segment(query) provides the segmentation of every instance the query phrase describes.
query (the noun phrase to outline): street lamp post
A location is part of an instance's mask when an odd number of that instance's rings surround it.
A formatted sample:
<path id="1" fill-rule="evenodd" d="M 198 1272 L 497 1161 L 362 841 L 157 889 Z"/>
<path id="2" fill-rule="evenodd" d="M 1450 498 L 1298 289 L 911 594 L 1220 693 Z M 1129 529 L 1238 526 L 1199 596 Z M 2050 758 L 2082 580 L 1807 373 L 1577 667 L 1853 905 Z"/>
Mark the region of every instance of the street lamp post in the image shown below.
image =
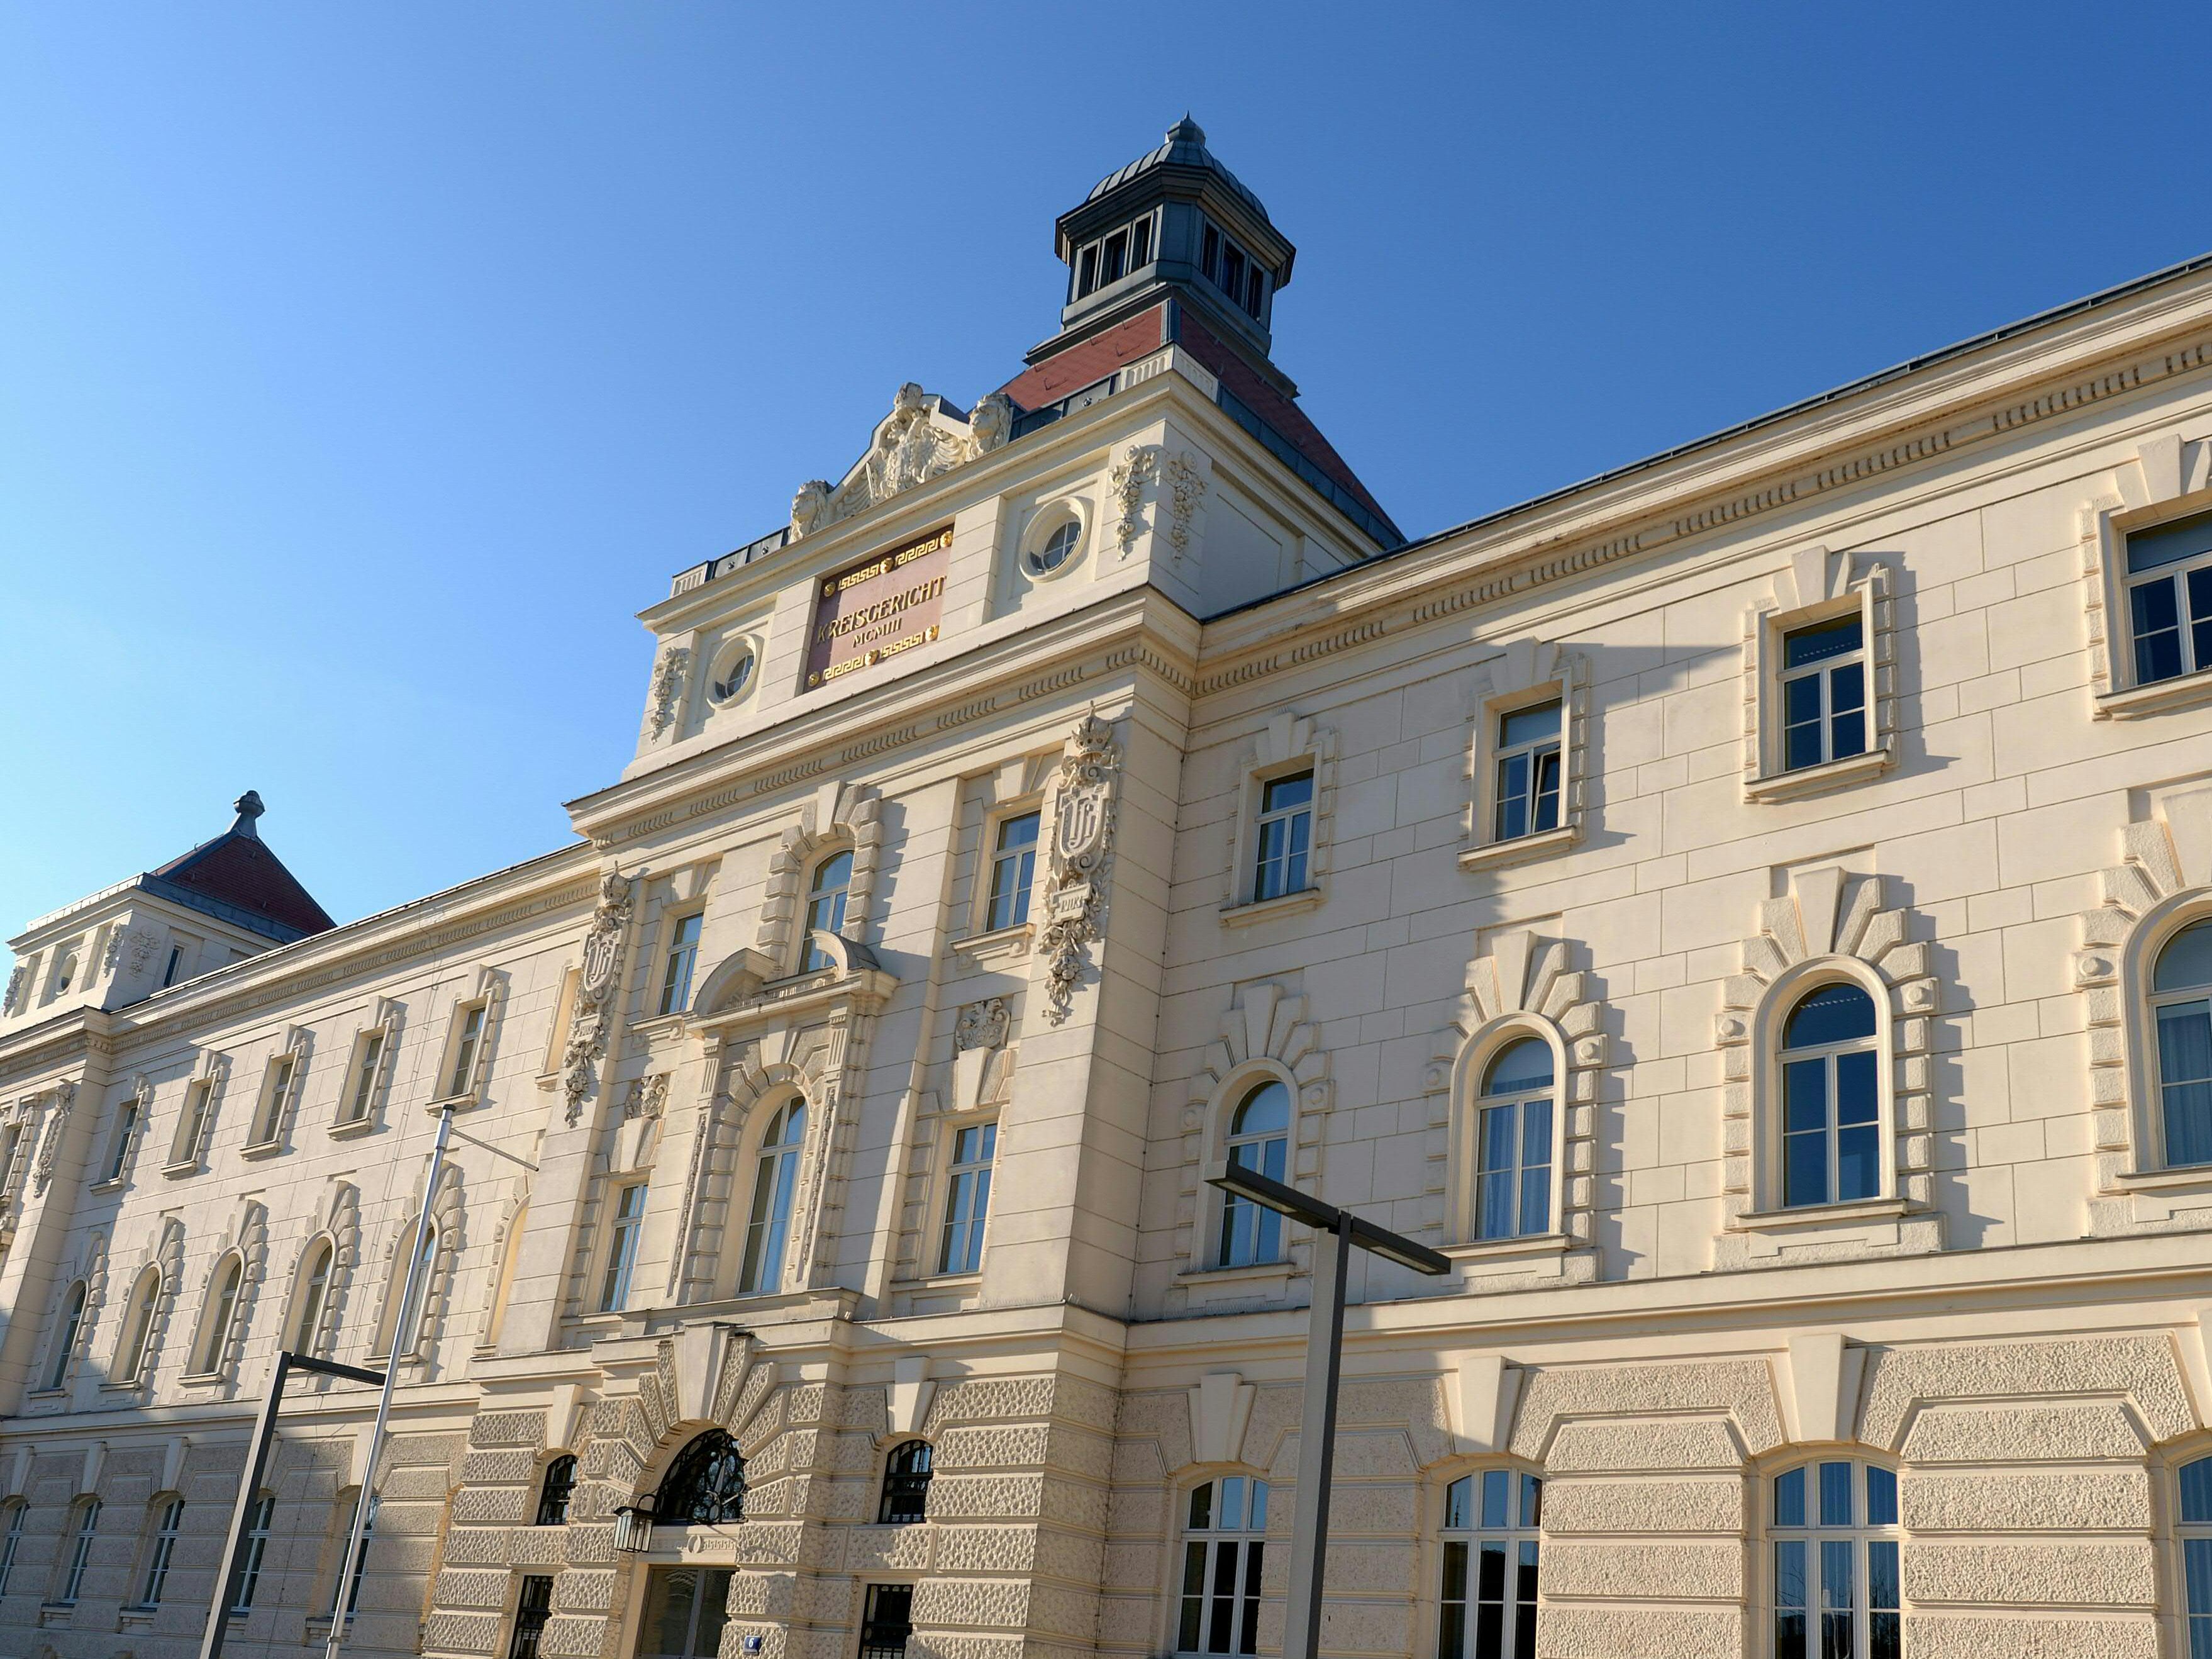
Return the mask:
<path id="1" fill-rule="evenodd" d="M 1436 1251 L 1237 1163 L 1218 1163 L 1207 1174 L 1209 1184 L 1313 1229 L 1313 1277 L 1286 1617 L 1281 1659 L 1317 1659 L 1329 1492 L 1331 1485 L 1348 1267 L 1352 1249 L 1361 1248 L 1429 1276 L 1449 1272 L 1451 1262 Z"/>

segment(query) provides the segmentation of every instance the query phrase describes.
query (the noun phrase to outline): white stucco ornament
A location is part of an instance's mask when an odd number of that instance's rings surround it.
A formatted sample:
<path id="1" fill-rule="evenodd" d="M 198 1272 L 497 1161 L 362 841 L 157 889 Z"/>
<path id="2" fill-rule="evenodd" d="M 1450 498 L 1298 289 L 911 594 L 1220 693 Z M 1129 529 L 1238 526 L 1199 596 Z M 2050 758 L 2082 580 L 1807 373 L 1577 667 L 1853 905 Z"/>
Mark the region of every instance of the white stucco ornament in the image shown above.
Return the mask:
<path id="1" fill-rule="evenodd" d="M 1005 446 L 1012 435 L 1013 406 L 1002 393 L 987 393 L 963 420 L 954 408 L 914 381 L 900 386 L 890 415 L 877 426 L 866 454 L 837 485 L 815 479 L 801 485 L 793 497 L 789 535 L 796 541 Z"/>
<path id="2" fill-rule="evenodd" d="M 1109 723 L 1093 714 L 1086 717 L 1070 737 L 1059 770 L 1046 907 L 1048 918 L 1040 944 L 1048 974 L 1046 1018 L 1055 1025 L 1067 1018 L 1073 992 L 1085 966 L 1087 947 L 1097 937 L 1106 869 L 1111 851 L 1121 755 Z"/>
<path id="3" fill-rule="evenodd" d="M 606 1052 L 612 1020 L 611 1000 L 633 900 L 634 881 L 617 873 L 609 871 L 602 879 L 599 899 L 583 945 L 576 1006 L 563 1053 L 562 1077 L 568 1123 L 572 1126 L 579 1120 L 584 1103 L 594 1084 L 596 1064 Z"/>

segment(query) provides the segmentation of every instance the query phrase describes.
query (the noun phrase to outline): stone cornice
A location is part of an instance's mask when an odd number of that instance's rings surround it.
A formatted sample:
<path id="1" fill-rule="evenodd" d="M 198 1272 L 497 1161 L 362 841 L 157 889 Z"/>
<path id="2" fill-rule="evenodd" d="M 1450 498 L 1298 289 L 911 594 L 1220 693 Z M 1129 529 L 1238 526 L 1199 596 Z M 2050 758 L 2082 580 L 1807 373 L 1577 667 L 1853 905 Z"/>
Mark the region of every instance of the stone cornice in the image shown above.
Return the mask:
<path id="1" fill-rule="evenodd" d="M 577 845 L 196 978 L 127 1008 L 106 1013 L 93 1010 L 0 1042 L 0 1092 L 14 1087 L 15 1079 L 52 1066 L 54 1056 L 76 1049 L 112 1053 L 123 1045 L 150 1045 L 241 1019 L 265 1007 L 297 1003 L 304 997 L 362 975 L 375 973 L 564 909 L 587 912 L 596 895 L 599 861 L 588 846 Z"/>
<path id="2" fill-rule="evenodd" d="M 1706 446 L 1506 512 L 1207 620 L 1196 694 L 1200 698 L 1437 619 L 1666 548 L 1748 519 L 1811 504 L 1886 473 L 1978 444 L 2013 436 L 2041 423 L 2212 366 L 2212 278 L 2197 275 L 2114 309 L 2066 318 Z"/>
<path id="3" fill-rule="evenodd" d="M 1139 669 L 1187 698 L 1192 690 L 1198 624 L 1157 589 L 1130 588 L 913 674 L 890 680 L 851 698 L 568 803 L 573 823 L 602 849 L 613 849 L 823 775 L 839 775 L 866 761 L 1094 680 Z"/>

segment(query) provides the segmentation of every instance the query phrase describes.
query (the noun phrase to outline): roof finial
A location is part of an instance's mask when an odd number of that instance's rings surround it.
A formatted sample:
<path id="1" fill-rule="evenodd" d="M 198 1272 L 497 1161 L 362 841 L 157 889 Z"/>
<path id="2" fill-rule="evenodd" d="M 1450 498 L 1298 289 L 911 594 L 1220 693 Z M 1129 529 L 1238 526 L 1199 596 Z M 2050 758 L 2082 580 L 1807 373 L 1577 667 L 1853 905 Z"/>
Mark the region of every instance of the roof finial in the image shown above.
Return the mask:
<path id="1" fill-rule="evenodd" d="M 265 807 L 257 790 L 249 790 L 234 802 L 234 808 L 238 815 L 231 829 L 230 833 L 250 839 L 258 839 L 256 821 L 265 812 Z"/>
<path id="2" fill-rule="evenodd" d="M 1188 142 L 1202 145 L 1206 143 L 1206 133 L 1193 119 L 1188 109 L 1183 118 L 1169 129 L 1165 136 L 1166 142 L 1171 144 L 1180 142 Z"/>

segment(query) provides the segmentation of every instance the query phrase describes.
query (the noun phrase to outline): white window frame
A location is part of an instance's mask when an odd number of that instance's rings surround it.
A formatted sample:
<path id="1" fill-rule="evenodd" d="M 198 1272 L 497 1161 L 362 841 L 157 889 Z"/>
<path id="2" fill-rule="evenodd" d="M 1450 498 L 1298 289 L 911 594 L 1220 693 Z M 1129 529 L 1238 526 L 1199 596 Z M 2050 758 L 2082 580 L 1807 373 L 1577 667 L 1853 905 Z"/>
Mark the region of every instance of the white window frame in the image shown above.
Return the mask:
<path id="1" fill-rule="evenodd" d="M 751 1110 L 760 1126 L 746 1138 L 746 1151 L 732 1187 L 729 1234 L 734 1265 L 732 1281 L 736 1296 L 772 1296 L 780 1292 L 791 1275 L 794 1250 L 799 1246 L 799 1218 L 797 1200 L 815 1117 L 814 1103 L 796 1089 L 767 1096 Z M 749 1288 L 745 1284 L 752 1219 L 764 1157 L 773 1150 L 780 1156 L 789 1156 L 792 1203 L 774 1271 Z M 797 1142 L 780 1142 L 774 1150 L 765 1145 L 765 1136 L 792 1105 L 798 1105 L 804 1113 Z M 774 1188 L 769 1192 L 771 1227 L 774 1205 Z"/>
<path id="2" fill-rule="evenodd" d="M 933 1264 L 929 1276 L 940 1278 L 971 1278 L 981 1273 L 988 1235 L 991 1199 L 996 1186 L 1000 1119 L 995 1113 L 948 1119 L 945 1124 L 945 1177 L 942 1199 L 938 1207 L 937 1235 L 929 1256 Z M 968 1254 L 975 1258 L 972 1265 L 952 1265 L 951 1252 L 955 1220 L 953 1209 L 961 1194 L 963 1178 L 978 1175 L 981 1180 L 970 1180 L 967 1189 L 972 1197 L 964 1219 L 957 1223 L 967 1229 Z M 957 1162 L 961 1137 L 967 1132 L 978 1132 L 989 1145 L 982 1159 L 964 1163 Z M 978 1184 L 983 1187 L 980 1217 L 972 1195 Z"/>
<path id="3" fill-rule="evenodd" d="M 150 1110 L 150 1090 L 136 1086 L 118 1102 L 116 1123 L 112 1130 L 106 1154 L 91 1186 L 95 1192 L 123 1186 L 130 1176 L 137 1142 L 142 1138 Z M 0 1199 L 4 1197 L 5 1171 L 0 1171 Z"/>
<path id="4" fill-rule="evenodd" d="M 1757 803 L 1784 802 L 1850 786 L 1877 777 L 1896 764 L 1899 744 L 1895 662 L 1897 648 L 1891 572 L 1886 564 L 1816 546 L 1795 550 L 1789 568 L 1777 575 L 1768 593 L 1744 613 L 1746 717 L 1743 764 L 1745 800 Z M 1849 658 L 1840 656 L 1795 671 L 1785 668 L 1787 636 L 1856 618 L 1861 628 L 1858 660 L 1864 664 L 1864 749 L 1791 770 L 1786 765 L 1784 681 L 1827 670 Z M 1822 739 L 1824 755 L 1830 742 L 1824 684 Z"/>
<path id="5" fill-rule="evenodd" d="M 1089 499 L 1082 495 L 1070 493 L 1051 497 L 1039 503 L 1030 515 L 1016 544 L 1014 564 L 1019 581 L 1032 585 L 1048 584 L 1071 576 L 1084 565 L 1094 549 L 1093 515 Z M 1075 533 L 1073 546 L 1057 564 L 1046 568 L 1040 562 L 1047 547 L 1064 527 L 1073 525 Z"/>
<path id="6" fill-rule="evenodd" d="M 854 881 L 859 871 L 859 850 L 852 845 L 833 843 L 812 851 L 802 869 L 799 892 L 797 896 L 798 920 L 794 975 L 829 971 L 834 961 L 816 961 L 811 933 L 821 930 L 843 937 L 853 917 Z M 823 888 L 817 884 L 823 870 L 842 855 L 848 859 L 846 879 L 841 888 Z M 841 900 L 836 907 L 834 925 L 816 929 L 814 913 L 817 901 L 834 895 Z"/>
<path id="7" fill-rule="evenodd" d="M 1241 927 L 1318 908 L 1326 902 L 1334 825 L 1335 733 L 1310 718 L 1281 710 L 1255 735 L 1240 768 L 1226 852 L 1230 860 L 1219 918 L 1225 927 Z M 1304 886 L 1265 899 L 1257 898 L 1264 802 L 1267 785 L 1309 772 L 1312 777 Z"/>
<path id="8" fill-rule="evenodd" d="M 1564 695 L 1520 703 L 1496 711 L 1491 761 L 1490 839 L 1499 845 L 1553 833 L 1564 824 L 1567 711 Z M 1516 759 L 1527 763 L 1527 788 L 1522 797 L 1528 822 L 1524 828 L 1509 833 L 1501 823 L 1509 800 L 1505 780 L 1508 769 Z M 1513 720 L 1548 709 L 1557 711 L 1553 730 L 1538 737 L 1507 741 L 1506 728 Z M 1552 823 L 1536 823 L 1547 792 L 1542 786 L 1543 762 L 1548 755 L 1555 764 L 1551 790 Z"/>
<path id="9" fill-rule="evenodd" d="M 1033 911 L 1037 888 L 1038 866 L 1047 849 L 1042 801 L 1033 799 L 988 813 L 978 859 L 977 903 L 972 937 L 994 936 L 1034 928 Z M 993 913 L 997 872 L 1002 862 L 1018 861 L 1025 856 L 1030 863 L 1029 875 L 1020 885 L 1012 909 L 1021 912 L 1006 922 L 994 924 Z M 999 843 L 1007 826 L 1027 816 L 1037 820 L 1037 833 L 1026 848 L 1003 851 Z"/>
<path id="10" fill-rule="evenodd" d="M 1896 1151 L 1897 1128 L 1895 1024 L 1889 991 L 1879 973 L 1854 957 L 1832 955 L 1807 961 L 1778 977 L 1765 992 L 1752 1028 L 1759 1097 L 1753 1103 L 1755 1148 L 1753 1212 L 1741 1218 L 1744 1225 L 1811 1222 L 1830 1217 L 1851 1217 L 1870 1211 L 1886 1214 L 1901 1209 Z M 1871 1040 L 1856 1040 L 1836 1048 L 1870 1048 L 1875 1055 L 1878 1190 L 1873 1197 L 1784 1207 L 1783 1033 L 1791 1013 L 1803 999 L 1831 983 L 1847 983 L 1869 996 L 1875 1011 L 1875 1032 Z M 1798 1058 L 1829 1052 L 1808 1048 Z"/>
<path id="11" fill-rule="evenodd" d="M 1217 1473 L 1176 1491 L 1175 1511 L 1178 1546 L 1170 1560 L 1171 1580 L 1167 1596 L 1167 1651 L 1182 1659 L 1248 1659 L 1258 1650 L 1257 1639 L 1249 1649 L 1243 1645 L 1243 1627 L 1248 1619 L 1255 1625 L 1263 1599 L 1260 1577 L 1252 1572 L 1252 1548 L 1259 1546 L 1263 1573 L 1266 1547 L 1279 1500 L 1266 1476 L 1238 1470 Z M 1208 1645 L 1218 1558 L 1224 1546 L 1237 1549 L 1235 1589 L 1230 1597 L 1231 1628 L 1226 1648 Z M 1222 1512 L 1224 1497 L 1220 1487 L 1231 1479 L 1244 1483 L 1240 1497 L 1238 1528 L 1192 1528 L 1189 1516 L 1196 1493 L 1212 1487 L 1208 1517 Z M 1188 1647 L 1182 1641 L 1184 1604 L 1196 1601 L 1199 1642 Z M 1188 1595 L 1192 1546 L 1200 1547 L 1200 1595 Z M 1250 1525 L 1255 1489 L 1265 1494 L 1266 1522 L 1259 1529 Z"/>
<path id="12" fill-rule="evenodd" d="M 593 1312 L 603 1314 L 619 1314 L 627 1308 L 646 1222 L 650 1193 L 648 1177 L 642 1173 L 609 1177 L 607 1196 L 608 1223 Z M 631 1194 L 637 1195 L 635 1212 L 624 1209 Z"/>
<path id="13" fill-rule="evenodd" d="M 151 1610 L 160 1606 L 173 1565 L 176 1544 L 180 1537 L 185 1499 L 173 1491 L 159 1493 L 149 1502 L 149 1512 L 153 1526 L 145 1558 L 139 1564 L 143 1570 L 136 1574 L 141 1589 L 135 1602 L 125 1604 L 132 1610 Z"/>
<path id="14" fill-rule="evenodd" d="M 1509 1019 L 1486 1033 L 1467 1070 L 1458 1133 L 1460 1180 L 1453 1190 L 1456 1210 L 1452 1232 L 1456 1242 L 1489 1252 L 1509 1253 L 1564 1241 L 1565 1162 L 1565 1126 L 1571 1095 L 1567 1050 L 1558 1032 L 1548 1023 Z M 1549 1102 L 1550 1116 L 1546 1226 L 1486 1237 L 1482 1235 L 1481 1182 L 1482 1118 L 1485 1112 L 1507 1106 L 1516 1107 L 1516 1141 L 1526 1106 L 1541 1100 Z M 1493 1095 L 1485 1093 L 1485 1078 L 1504 1052 L 1529 1040 L 1544 1046 L 1552 1058 L 1552 1081 L 1547 1087 Z"/>
<path id="15" fill-rule="evenodd" d="M 1789 1004 L 1775 1010 L 1770 1063 L 1775 1119 L 1771 1125 L 1771 1162 L 1772 1208 L 1792 1216 L 1886 1199 L 1893 1194 L 1894 1171 L 1884 1149 L 1891 1132 L 1881 1114 L 1884 1095 L 1880 1077 L 1886 1065 L 1882 1040 L 1881 997 L 1853 978 L 1831 975 L 1802 983 Z M 1822 1134 L 1824 1181 L 1831 1195 L 1817 1202 L 1791 1205 L 1787 1202 L 1788 1152 L 1792 1134 L 1788 1126 L 1788 1067 L 1813 1061 L 1821 1064 L 1827 1110 Z M 1846 1198 L 1836 1192 L 1843 1170 L 1840 1064 L 1844 1057 L 1861 1052 L 1872 1056 L 1877 1116 L 1870 1127 L 1875 1143 L 1876 1191 Z M 1784 1033 L 1796 1009 L 1823 990 L 1839 984 L 1866 996 L 1875 1006 L 1875 1031 L 1868 1035 L 1794 1048 L 1787 1047 Z"/>
<path id="16" fill-rule="evenodd" d="M 1265 1144 L 1279 1137 L 1284 1142 L 1284 1168 L 1277 1177 L 1286 1184 L 1296 1184 L 1299 1129 L 1300 1086 L 1296 1078 L 1274 1063 L 1265 1063 L 1241 1069 L 1229 1079 L 1216 1112 L 1213 1130 L 1216 1159 L 1225 1165 L 1234 1147 L 1241 1144 Z M 1287 1272 L 1291 1265 L 1291 1240 L 1286 1218 L 1209 1186 L 1212 1197 L 1206 1210 L 1206 1227 L 1198 1251 L 1200 1270 L 1234 1273 Z M 1286 1121 L 1279 1131 L 1255 1132 L 1240 1139 L 1235 1124 L 1243 1107 L 1270 1083 L 1282 1088 L 1287 1097 Z M 1254 1218 L 1254 1256 L 1245 1262 L 1227 1259 L 1235 1251 L 1223 1247 L 1232 1205 L 1251 1210 Z M 1276 1241 L 1273 1254 L 1258 1253 L 1272 1217 Z"/>
<path id="17" fill-rule="evenodd" d="M 204 1170 L 217 1125 L 229 1067 L 227 1057 L 210 1052 L 188 1081 L 163 1174 L 169 1176 L 188 1175 Z"/>
<path id="18" fill-rule="evenodd" d="M 1897 1614 L 1901 1632 L 1905 1610 L 1901 1581 L 1903 1545 L 1906 1536 L 1901 1520 L 1878 1527 L 1868 1522 L 1867 1470 L 1878 1469 L 1898 1483 L 1898 1473 L 1886 1463 L 1863 1456 L 1820 1456 L 1777 1466 L 1761 1479 L 1764 1547 L 1760 1552 L 1761 1613 L 1764 1619 L 1763 1653 L 1777 1651 L 1780 1589 L 1779 1546 L 1802 1542 L 1805 1551 L 1806 1644 L 1808 1656 L 1822 1652 L 1820 1629 L 1825 1571 L 1823 1542 L 1848 1543 L 1852 1553 L 1851 1653 L 1863 1656 L 1870 1653 L 1871 1579 L 1869 1544 L 1887 1543 L 1899 1556 L 1899 1606 L 1879 1610 Z M 1819 1524 L 1820 1470 L 1826 1464 L 1846 1464 L 1851 1467 L 1852 1524 L 1832 1526 Z M 1784 1528 L 1778 1518 L 1778 1484 L 1784 1476 L 1801 1470 L 1805 1477 L 1805 1522 Z"/>
<path id="19" fill-rule="evenodd" d="M 1474 1646 L 1480 1597 L 1480 1558 L 1486 1541 L 1503 1542 L 1506 1571 L 1500 1639 L 1495 1659 L 1509 1659 L 1515 1650 L 1521 1607 L 1515 1581 L 1526 1547 L 1534 1546 L 1540 1607 L 1542 1562 L 1541 1492 L 1544 1478 L 1540 1472 L 1516 1465 L 1492 1463 L 1460 1468 L 1448 1478 L 1435 1499 L 1439 1504 L 1435 1573 L 1437 1621 L 1432 1652 L 1440 1659 L 1490 1659 Z M 1457 1546 L 1468 1552 L 1462 1596 L 1456 1603 L 1468 1609 L 1464 1646 L 1456 1653 L 1446 1647 L 1445 1609 L 1454 1604 L 1443 1595 L 1452 1547 Z M 1501 1527 L 1481 1523 L 1485 1481 L 1492 1473 L 1504 1476 L 1506 1485 L 1506 1521 Z M 1469 1482 L 1469 1525 L 1449 1527 L 1451 1490 L 1462 1481 Z M 1533 1619 L 1538 1609 L 1532 1606 L 1528 1611 Z"/>
<path id="20" fill-rule="evenodd" d="M 98 1496 L 88 1494 L 75 1499 L 70 1508 L 63 1548 L 57 1553 L 54 1604 L 74 1607 L 81 1599 L 84 1579 L 89 1568 L 91 1551 L 97 1540 L 97 1526 L 103 1505 Z"/>
<path id="21" fill-rule="evenodd" d="M 1525 639 L 1510 642 L 1488 662 L 1489 690 L 1476 699 L 1468 752 L 1468 807 L 1458 861 L 1462 869 L 1485 869 L 1553 855 L 1577 846 L 1584 836 L 1587 759 L 1590 719 L 1587 662 L 1580 654 L 1551 643 Z M 1501 838 L 1498 833 L 1504 723 L 1509 716 L 1555 701 L 1560 704 L 1559 819 L 1555 827 Z"/>
<path id="22" fill-rule="evenodd" d="M 488 1083 L 501 1001 L 500 979 L 491 969 L 478 969 L 473 991 L 456 1003 L 449 1016 L 437 1070 L 434 1075 L 434 1107 L 453 1102 L 463 1105 L 481 1104 Z M 456 1077 L 462 1067 L 464 1046 L 469 1042 L 467 1022 L 472 1011 L 480 1014 L 478 1027 L 466 1059 L 466 1076 Z"/>
<path id="23" fill-rule="evenodd" d="M 282 1149 L 286 1127 L 297 1098 L 304 1092 L 307 1058 L 307 1033 L 295 1028 L 283 1046 L 267 1060 L 241 1156 L 264 1156 Z"/>
<path id="24" fill-rule="evenodd" d="M 45 1379 L 38 1392 L 56 1393 L 67 1389 L 74 1373 L 78 1352 L 83 1344 L 92 1311 L 90 1280 L 79 1275 L 70 1279 L 54 1310 L 58 1321 L 54 1330 L 53 1345 L 49 1350 L 40 1371 Z"/>
<path id="25" fill-rule="evenodd" d="M 665 927 L 659 969 L 655 978 L 653 1018 L 679 1018 L 688 1012 L 689 1004 L 698 981 L 698 967 L 704 931 L 704 906 L 695 904 L 663 912 Z M 697 928 L 687 943 L 682 941 L 683 929 L 690 923 Z M 675 961 L 680 953 L 685 958 L 679 979 Z"/>
<path id="26" fill-rule="evenodd" d="M 2212 664 L 2164 680 L 2142 682 L 2136 674 L 2130 575 L 2126 567 L 2126 537 L 2212 511 L 2212 488 L 2206 488 L 2212 445 L 2185 442 L 2179 432 L 2171 430 L 2140 441 L 2132 460 L 2123 460 L 2110 472 L 2120 492 L 2085 500 L 2079 511 L 2085 610 L 2090 643 L 2090 680 L 2094 717 L 2130 719 L 2212 699 Z M 2162 568 L 2169 576 L 2193 560 Z"/>
<path id="27" fill-rule="evenodd" d="M 225 1377 L 228 1351 L 246 1289 L 246 1264 L 243 1253 L 234 1247 L 222 1252 L 207 1279 L 206 1296 L 187 1361 L 186 1381 L 205 1381 Z M 229 1272 L 235 1269 L 239 1280 L 226 1308 L 222 1305 L 222 1286 Z"/>
<path id="28" fill-rule="evenodd" d="M 2172 1462 L 2172 1537 L 2174 1598 L 2176 1607 L 2177 1653 L 2192 1652 L 2194 1628 L 2203 1628 L 2208 1638 L 2212 1638 L 2212 1615 L 2192 1615 L 2191 1543 L 2201 1543 L 2202 1584 L 2208 1595 L 2212 1595 L 2212 1508 L 2201 1519 L 2186 1519 L 2183 1497 L 2184 1476 L 2194 1467 L 2212 1466 L 2212 1457 L 2201 1444 L 2196 1456 L 2179 1455 Z"/>
<path id="29" fill-rule="evenodd" d="M 380 998 L 373 1022 L 358 1029 L 355 1035 L 331 1128 L 335 1136 L 364 1132 L 380 1120 L 380 1108 L 389 1086 L 398 1048 L 398 1009 L 389 998 Z M 358 1115 L 353 1110 L 357 1101 L 362 1107 Z"/>
<path id="30" fill-rule="evenodd" d="M 311 1237 L 295 1272 L 292 1293 L 286 1304 L 281 1344 L 290 1351 L 314 1357 L 322 1354 L 321 1334 L 331 1306 L 331 1299 L 337 1276 L 337 1240 L 325 1230 Z M 319 1256 L 324 1261 L 323 1282 L 316 1294 L 312 1322 L 306 1316 L 309 1309 L 306 1299 L 313 1280 L 309 1269 Z"/>

